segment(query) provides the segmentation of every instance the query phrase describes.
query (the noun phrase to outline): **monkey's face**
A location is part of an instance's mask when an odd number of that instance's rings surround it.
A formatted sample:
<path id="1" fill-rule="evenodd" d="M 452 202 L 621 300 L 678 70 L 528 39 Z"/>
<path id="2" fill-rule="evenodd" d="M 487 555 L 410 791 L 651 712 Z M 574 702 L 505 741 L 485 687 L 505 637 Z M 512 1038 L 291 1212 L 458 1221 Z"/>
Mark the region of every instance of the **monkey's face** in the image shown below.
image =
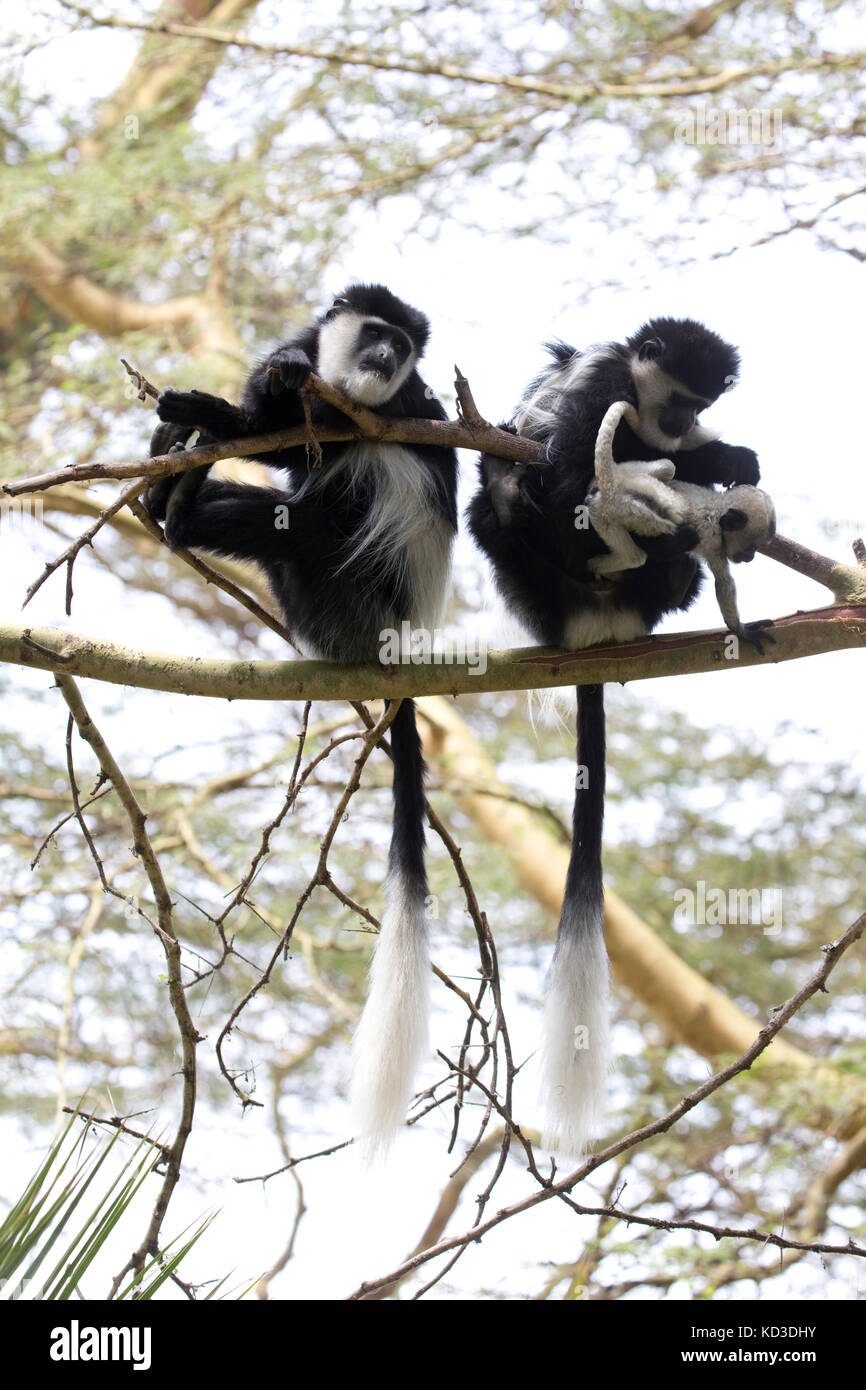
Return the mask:
<path id="1" fill-rule="evenodd" d="M 691 390 L 689 386 L 667 372 L 661 362 L 651 357 L 637 358 L 632 363 L 632 375 L 638 397 L 638 421 L 632 428 L 646 444 L 665 452 L 692 447 L 699 442 L 705 442 L 712 436 L 699 423 L 700 413 L 712 402 Z"/>
<path id="2" fill-rule="evenodd" d="M 373 406 L 381 404 L 390 399 L 406 381 L 414 368 L 418 355 L 407 333 L 379 318 L 364 316 L 352 311 L 346 311 L 326 320 L 319 329 L 318 372 L 327 381 L 341 388 L 358 403 Z"/>
<path id="3" fill-rule="evenodd" d="M 725 509 L 719 517 L 719 526 L 726 556 L 733 563 L 749 562 L 754 558 L 757 547 L 768 544 L 774 537 L 776 522 L 774 506 L 769 495 L 761 490 L 750 486 L 740 485 L 729 489 L 724 495 Z"/>

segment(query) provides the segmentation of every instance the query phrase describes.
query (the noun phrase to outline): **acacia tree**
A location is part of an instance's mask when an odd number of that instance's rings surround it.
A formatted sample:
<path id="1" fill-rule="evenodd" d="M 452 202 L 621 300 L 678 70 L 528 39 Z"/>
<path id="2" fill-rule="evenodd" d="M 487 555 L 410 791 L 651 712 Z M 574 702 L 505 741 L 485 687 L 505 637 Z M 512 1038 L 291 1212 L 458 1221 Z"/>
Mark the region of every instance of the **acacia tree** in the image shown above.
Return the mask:
<path id="1" fill-rule="evenodd" d="M 72 464 L 87 480 L 140 452 L 115 363 L 120 350 L 154 378 L 232 393 L 254 346 L 304 320 L 324 270 L 370 207 L 410 194 L 413 220 L 428 232 L 457 215 L 469 189 L 490 188 L 489 210 L 466 198 L 473 219 L 541 237 L 574 235 L 576 219 L 636 234 L 661 191 L 679 236 L 704 223 L 734 190 L 757 197 L 764 238 L 802 227 L 856 257 L 863 129 L 855 98 L 861 61 L 846 33 L 847 8 L 721 3 L 691 12 L 550 4 L 303 7 L 288 13 L 237 0 L 97 9 L 60 2 L 11 47 L 5 93 L 0 334 L 5 394 L 0 472 L 21 479 Z M 624 848 L 615 864 L 653 932 L 610 897 L 606 924 L 611 955 L 645 1038 L 663 1030 L 632 1066 L 622 1126 L 592 1162 L 550 1181 L 514 1108 L 515 1059 L 500 987 L 496 943 L 540 925 L 526 902 L 557 911 L 566 852 L 555 816 L 497 780 L 494 766 L 448 706 L 425 704 L 426 743 L 440 783 L 431 819 L 445 849 L 433 883 L 454 927 L 468 910 L 483 978 L 472 996 L 452 972 L 443 983 L 467 1013 L 461 1040 L 414 1116 L 451 1106 L 454 1139 L 469 1149 L 410 1261 L 357 1291 L 378 1298 L 439 1252 L 436 1280 L 494 1219 L 487 1204 L 510 1154 L 530 1171 L 529 1185 L 502 1219 L 554 1200 L 580 1216 L 579 1255 L 552 1275 L 543 1293 L 612 1298 L 689 1279 L 693 1294 L 770 1277 L 807 1256 L 843 1262 L 857 1229 L 833 1199 L 863 1164 L 862 1094 L 837 1054 L 832 1069 L 818 1062 L 838 1030 L 827 1007 L 793 1044 L 774 1035 L 817 992 L 864 924 L 859 918 L 819 967 L 819 946 L 849 926 L 860 839 L 833 819 L 843 803 L 855 828 L 861 791 L 839 779 L 810 817 L 785 821 L 795 846 L 814 836 L 808 861 L 767 841 L 750 860 L 747 887 L 781 879 L 812 898 L 785 953 L 785 1008 L 761 1037 L 756 1020 L 780 1002 L 763 931 L 715 955 L 670 928 L 669 887 L 688 878 L 682 855 L 700 829 L 707 881 L 743 886 L 737 847 L 684 800 L 648 866 Z M 164 779 L 155 763 L 132 777 L 76 687 L 76 673 L 170 689 L 190 689 L 190 663 L 155 663 L 19 626 L 0 634 L 3 658 L 55 671 L 69 715 L 65 765 L 55 762 L 56 702 L 44 719 L 50 738 L 7 739 L 6 826 L 17 869 L 4 890 L 7 920 L 35 922 L 4 1035 L 11 1056 L 31 1063 L 42 1108 L 58 1109 L 85 1084 L 109 1083 L 124 1105 L 96 1119 L 132 1130 L 129 1114 L 164 1084 L 179 1107 L 165 1174 L 131 1264 L 158 1251 L 166 1208 L 179 1180 L 199 1092 L 210 1106 L 259 1105 L 265 1088 L 287 1171 L 298 1182 L 297 1101 L 313 1104 L 344 1044 L 363 977 L 366 942 L 347 925 L 373 926 L 364 862 L 376 853 L 383 786 L 375 711 L 291 704 L 293 731 L 253 758 L 237 747 L 216 776 Z M 240 655 L 267 654 L 268 595 L 242 608 L 224 570 L 207 587 L 158 549 L 158 533 L 116 497 L 96 540 L 96 559 L 132 588 L 164 588 L 194 617 L 219 628 Z M 132 53 L 128 72 L 96 106 L 37 94 L 31 69 L 71 29 Z M 863 643 L 863 573 L 794 552 L 787 552 L 847 605 L 779 630 L 779 656 Z M 380 694 L 381 673 L 252 669 L 204 670 L 204 689 L 245 695 L 259 679 L 278 700 Z M 575 679 L 574 668 L 528 655 L 491 664 L 490 691 Z M 639 673 L 705 669 L 717 658 L 710 640 L 660 643 Z M 154 1010 L 152 967 L 129 969 L 129 946 L 151 928 L 164 953 L 172 1013 Z M 104 515 L 105 497 L 66 481 L 43 492 L 46 514 Z M 524 738 L 519 711 L 500 695 L 509 720 L 498 728 L 483 706 L 473 712 L 486 746 L 504 756 Z M 752 144 L 711 138 L 721 110 L 770 116 Z M 442 1236 L 463 1192 L 486 1162 L 474 1226 Z M 631 794 L 651 798 L 654 762 L 643 739 L 627 770 Z M 683 1058 L 697 1053 L 722 1069 L 683 1100 Z M 788 1151 L 814 1130 L 836 1136 L 829 1154 L 798 1164 Z M 756 1120 L 744 1136 L 736 1113 L 746 1065 L 764 1059 L 750 1090 Z M 774 1163 L 797 1195 L 783 1233 L 772 1199 Z M 619 1193 L 630 1182 L 629 1221 L 657 1235 L 641 1249 L 624 1238 Z M 350 847 L 339 831 L 358 793 L 370 806 Z M 404 693 L 448 689 L 437 670 L 409 672 Z M 583 679 L 621 679 L 621 665 L 583 656 Z M 774 767 L 737 748 L 738 773 L 770 781 Z M 712 1095 L 703 1109 L 700 1152 L 677 1122 Z M 123 1046 L 95 1018 L 117 1019 L 116 978 L 123 976 Z M 97 782 L 85 785 L 75 728 L 90 745 Z M 678 737 L 697 780 L 705 764 L 685 726 Z M 845 957 L 840 1008 L 860 984 L 860 969 Z M 517 865 L 492 869 L 483 847 L 494 840 Z M 271 846 L 285 843 L 290 814 L 296 858 L 275 860 Z M 577 1186 L 603 1164 L 601 1198 Z M 304 957 L 304 975 L 284 965 L 290 940 Z M 707 1253 L 700 1232 L 722 1239 L 720 1259 Z M 465 1115 L 481 1100 L 482 1127 L 468 1130 Z M 712 1179 L 699 1200 L 691 1192 L 696 1174 Z M 297 1226 L 289 1223 L 282 1259 L 291 1257 Z M 750 1015 L 714 986 L 750 1001 Z"/>

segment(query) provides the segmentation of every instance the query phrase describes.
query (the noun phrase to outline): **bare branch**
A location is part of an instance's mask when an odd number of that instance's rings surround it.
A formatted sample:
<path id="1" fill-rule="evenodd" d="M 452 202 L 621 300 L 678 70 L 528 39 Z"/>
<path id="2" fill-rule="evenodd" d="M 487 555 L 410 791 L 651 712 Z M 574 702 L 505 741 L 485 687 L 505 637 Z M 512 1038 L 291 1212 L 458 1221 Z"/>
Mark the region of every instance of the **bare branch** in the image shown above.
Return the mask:
<path id="1" fill-rule="evenodd" d="M 773 619 L 774 647 L 765 656 L 721 630 L 642 638 L 619 646 L 563 651 L 534 647 L 486 653 L 486 670 L 455 660 L 388 666 L 373 662 L 353 666 L 324 661 L 241 661 L 182 658 L 175 654 L 144 652 L 56 629 L 0 624 L 0 661 L 50 671 L 62 662 L 68 673 L 141 688 L 232 699 L 277 700 L 360 700 L 441 694 L 452 695 L 625 681 L 738 669 L 866 646 L 866 604 L 830 606 Z"/>
<path id="2" fill-rule="evenodd" d="M 384 418 L 351 401 L 335 388 L 312 374 L 304 387 L 349 416 L 346 426 L 316 426 L 315 436 L 319 443 L 369 439 L 379 442 L 424 444 L 489 452 L 520 463 L 537 464 L 541 462 L 541 446 L 535 442 L 501 430 L 483 421 L 470 427 L 460 422 Z M 311 440 L 307 424 L 256 436 L 198 446 L 186 450 L 127 463 L 81 463 L 30 478 L 10 480 L 2 484 L 2 491 L 11 496 L 40 491 L 72 482 L 137 478 L 152 479 L 168 473 L 178 473 L 227 458 L 246 457 L 308 444 Z"/>

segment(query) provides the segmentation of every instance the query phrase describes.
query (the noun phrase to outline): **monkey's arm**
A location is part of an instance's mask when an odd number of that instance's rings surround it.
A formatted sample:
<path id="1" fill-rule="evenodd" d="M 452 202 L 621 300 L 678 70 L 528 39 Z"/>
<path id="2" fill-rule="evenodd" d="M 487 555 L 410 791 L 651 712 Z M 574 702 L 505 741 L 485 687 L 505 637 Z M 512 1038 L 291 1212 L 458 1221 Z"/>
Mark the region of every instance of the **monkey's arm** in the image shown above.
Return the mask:
<path id="1" fill-rule="evenodd" d="M 705 558 L 714 578 L 716 599 L 723 619 L 729 631 L 740 636 L 744 635 L 739 613 L 735 586 L 727 559 L 716 547 L 711 547 L 705 554 Z"/>
<path id="2" fill-rule="evenodd" d="M 769 626 L 770 620 L 761 620 L 748 624 L 743 624 L 739 615 L 736 591 L 729 564 L 722 545 L 715 538 L 712 543 L 705 539 L 701 552 L 713 575 L 717 600 L 721 615 L 729 631 L 758 650 L 759 654 L 763 655 L 765 642 L 775 643 L 775 638 L 769 633 L 761 630 Z"/>

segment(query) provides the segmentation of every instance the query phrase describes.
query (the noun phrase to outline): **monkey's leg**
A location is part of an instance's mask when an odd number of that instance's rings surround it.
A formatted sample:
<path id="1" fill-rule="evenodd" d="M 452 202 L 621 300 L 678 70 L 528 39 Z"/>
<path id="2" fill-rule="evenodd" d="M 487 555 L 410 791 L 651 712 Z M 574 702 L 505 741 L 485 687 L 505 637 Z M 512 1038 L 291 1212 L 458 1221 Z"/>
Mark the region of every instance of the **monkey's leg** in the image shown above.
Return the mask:
<path id="1" fill-rule="evenodd" d="M 729 445 L 721 441 L 712 441 L 693 449 L 680 451 L 676 458 L 676 476 L 679 480 L 704 485 L 719 483 L 729 486 L 738 484 L 757 485 L 760 477 L 760 469 L 756 453 L 749 448 Z"/>
<path id="2" fill-rule="evenodd" d="M 330 534 L 330 520 L 319 505 L 309 499 L 292 499 L 282 490 L 223 481 L 207 477 L 208 465 L 178 476 L 166 509 L 165 537 L 171 549 L 195 548 L 241 559 L 264 563 L 285 560 L 295 546 Z"/>
<path id="3" fill-rule="evenodd" d="M 593 517 L 593 527 L 610 550 L 610 554 L 593 557 L 589 562 L 589 568 L 597 575 L 605 575 L 638 568 L 645 564 L 647 556 L 623 526 L 604 525 L 602 530 Z"/>

